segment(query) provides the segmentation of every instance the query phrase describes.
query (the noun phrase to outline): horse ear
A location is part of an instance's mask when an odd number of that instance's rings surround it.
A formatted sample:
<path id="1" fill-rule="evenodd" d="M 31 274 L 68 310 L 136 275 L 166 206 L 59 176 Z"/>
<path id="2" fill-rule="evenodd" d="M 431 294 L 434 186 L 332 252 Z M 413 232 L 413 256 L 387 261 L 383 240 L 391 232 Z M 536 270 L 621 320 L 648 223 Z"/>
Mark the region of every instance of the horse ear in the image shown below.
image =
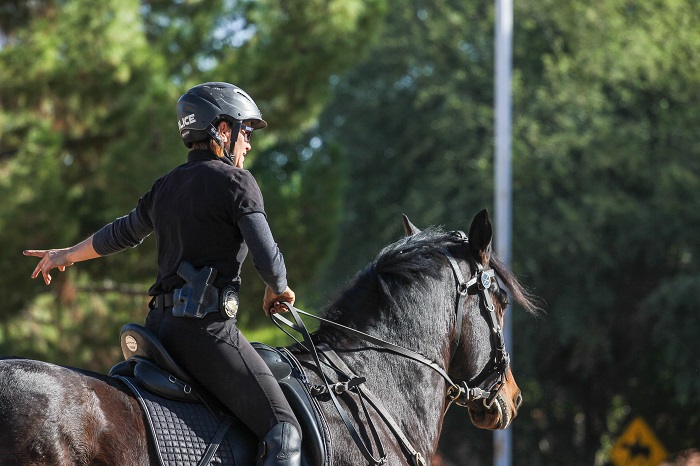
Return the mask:
<path id="1" fill-rule="evenodd" d="M 493 227 L 488 212 L 485 208 L 475 216 L 470 227 L 469 234 L 469 249 L 474 258 L 478 260 L 483 266 L 487 265 L 490 259 L 492 244 Z"/>
<path id="2" fill-rule="evenodd" d="M 403 217 L 403 224 L 406 236 L 411 236 L 421 232 L 421 230 L 416 227 L 411 222 L 408 217 L 405 214 L 401 217 Z"/>

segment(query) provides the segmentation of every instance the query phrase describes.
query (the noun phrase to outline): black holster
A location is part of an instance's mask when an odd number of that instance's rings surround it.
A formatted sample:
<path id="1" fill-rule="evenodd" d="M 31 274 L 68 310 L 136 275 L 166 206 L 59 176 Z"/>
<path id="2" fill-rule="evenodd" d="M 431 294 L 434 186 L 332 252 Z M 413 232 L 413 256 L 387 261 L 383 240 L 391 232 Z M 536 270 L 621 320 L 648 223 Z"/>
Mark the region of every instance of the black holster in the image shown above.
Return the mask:
<path id="1" fill-rule="evenodd" d="M 208 313 L 220 311 L 219 302 L 219 290 L 212 284 L 217 274 L 217 270 L 211 267 L 207 267 L 197 270 L 188 262 L 182 262 L 178 269 L 178 275 L 185 280 L 186 284 L 181 288 L 174 290 L 173 295 L 173 307 L 172 312 L 174 316 L 194 317 L 199 318 L 203 317 Z"/>
<path id="2" fill-rule="evenodd" d="M 182 262 L 178 269 L 178 275 L 185 280 L 186 284 L 181 288 L 174 290 L 172 296 L 173 305 L 172 314 L 177 317 L 188 317 L 201 318 L 212 312 L 220 312 L 225 319 L 236 317 L 239 305 L 238 292 L 236 287 L 229 285 L 220 290 L 212 285 L 218 271 L 211 267 L 205 267 L 201 269 L 195 269 L 189 262 Z"/>

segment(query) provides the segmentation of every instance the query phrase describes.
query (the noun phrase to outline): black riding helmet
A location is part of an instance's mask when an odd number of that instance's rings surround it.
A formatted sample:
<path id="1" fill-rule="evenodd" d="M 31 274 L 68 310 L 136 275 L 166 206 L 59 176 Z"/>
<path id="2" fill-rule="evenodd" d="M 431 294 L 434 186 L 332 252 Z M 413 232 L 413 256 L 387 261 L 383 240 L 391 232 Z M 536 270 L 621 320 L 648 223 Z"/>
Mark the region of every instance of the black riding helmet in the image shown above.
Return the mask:
<path id="1" fill-rule="evenodd" d="M 226 120 L 237 123 L 239 128 L 242 121 L 251 120 L 250 125 L 255 129 L 263 129 L 268 125 L 263 119 L 260 111 L 254 101 L 245 91 L 234 85 L 222 82 L 208 82 L 189 89 L 178 101 L 177 107 L 178 125 L 181 136 L 185 145 L 189 148 L 194 142 L 206 140 L 210 136 L 223 148 L 220 134 L 216 128 L 217 123 L 221 120 Z"/>

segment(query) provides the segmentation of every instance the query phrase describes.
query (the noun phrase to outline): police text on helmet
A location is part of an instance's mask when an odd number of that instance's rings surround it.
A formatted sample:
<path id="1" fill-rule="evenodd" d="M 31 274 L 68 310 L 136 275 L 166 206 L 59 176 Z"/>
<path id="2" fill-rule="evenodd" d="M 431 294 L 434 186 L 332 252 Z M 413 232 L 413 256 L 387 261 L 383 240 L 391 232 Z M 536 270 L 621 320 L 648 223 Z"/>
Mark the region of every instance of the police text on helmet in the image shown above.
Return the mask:
<path id="1" fill-rule="evenodd" d="M 196 114 L 190 114 L 180 119 L 182 120 L 178 121 L 179 130 L 180 129 L 181 130 L 186 126 L 192 124 L 196 122 L 195 115 Z"/>

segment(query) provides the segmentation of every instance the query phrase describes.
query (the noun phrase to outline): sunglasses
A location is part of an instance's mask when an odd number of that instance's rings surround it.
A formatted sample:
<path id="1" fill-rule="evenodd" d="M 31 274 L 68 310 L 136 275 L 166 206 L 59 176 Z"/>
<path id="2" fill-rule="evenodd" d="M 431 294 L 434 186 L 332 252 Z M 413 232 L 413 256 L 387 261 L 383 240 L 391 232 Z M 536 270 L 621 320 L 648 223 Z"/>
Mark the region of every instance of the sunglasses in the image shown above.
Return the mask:
<path id="1" fill-rule="evenodd" d="M 240 131 L 243 135 L 244 139 L 246 143 L 250 143 L 252 135 L 254 128 L 252 127 L 241 124 L 240 127 Z"/>

